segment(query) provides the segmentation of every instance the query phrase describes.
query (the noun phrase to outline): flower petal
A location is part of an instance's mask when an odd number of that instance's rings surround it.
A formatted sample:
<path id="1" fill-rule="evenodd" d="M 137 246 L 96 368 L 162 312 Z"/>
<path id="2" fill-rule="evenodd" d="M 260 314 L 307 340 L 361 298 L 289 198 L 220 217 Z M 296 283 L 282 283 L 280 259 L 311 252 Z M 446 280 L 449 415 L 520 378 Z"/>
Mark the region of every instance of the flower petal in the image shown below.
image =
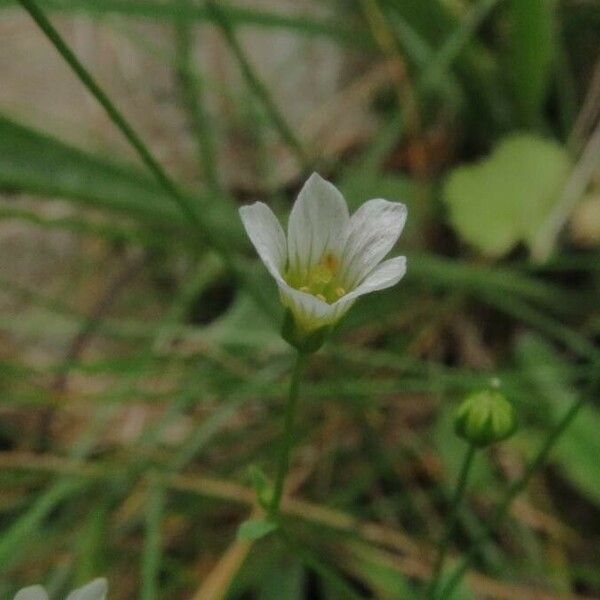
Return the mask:
<path id="1" fill-rule="evenodd" d="M 391 202 L 381 199 L 367 200 L 351 218 L 349 235 L 343 253 L 343 262 L 341 276 L 347 288 L 351 289 L 362 281 L 390 251 L 398 239 L 406 221 L 407 211 L 405 204 L 397 202 Z"/>
<path id="2" fill-rule="evenodd" d="M 257 251 L 262 261 L 273 276 L 280 273 L 285 269 L 287 258 L 287 246 L 284 232 L 277 218 L 271 209 L 265 203 L 257 202 L 252 205 L 241 207 L 239 211 L 243 224 L 250 239 Z"/>
<path id="3" fill-rule="evenodd" d="M 22 589 L 15 594 L 14 600 L 48 600 L 48 594 L 42 586 L 38 585 L 34 585 Z"/>
<path id="4" fill-rule="evenodd" d="M 332 306 L 335 311 L 335 320 L 341 318 L 353 304 L 357 298 L 368 293 L 385 289 L 391 287 L 400 281 L 406 272 L 406 257 L 400 256 L 385 261 L 375 268 L 365 279 L 359 286 L 336 302 Z"/>
<path id="5" fill-rule="evenodd" d="M 314 172 L 304 185 L 301 190 L 291 212 L 288 225 L 288 241 L 289 267 L 302 275 L 311 267 L 318 263 L 326 252 L 330 252 L 339 259 L 346 241 L 350 219 L 346 202 L 342 195 L 334 186 Z"/>
<path id="6" fill-rule="evenodd" d="M 307 331 L 331 324 L 335 321 L 336 312 L 333 306 L 308 293 L 303 292 L 290 286 L 279 276 L 277 282 L 280 292 L 283 305 L 290 309 L 299 325 Z"/>
<path id="7" fill-rule="evenodd" d="M 102 578 L 98 578 L 84 586 L 73 591 L 67 596 L 66 600 L 105 600 L 108 590 L 108 584 L 106 579 Z"/>

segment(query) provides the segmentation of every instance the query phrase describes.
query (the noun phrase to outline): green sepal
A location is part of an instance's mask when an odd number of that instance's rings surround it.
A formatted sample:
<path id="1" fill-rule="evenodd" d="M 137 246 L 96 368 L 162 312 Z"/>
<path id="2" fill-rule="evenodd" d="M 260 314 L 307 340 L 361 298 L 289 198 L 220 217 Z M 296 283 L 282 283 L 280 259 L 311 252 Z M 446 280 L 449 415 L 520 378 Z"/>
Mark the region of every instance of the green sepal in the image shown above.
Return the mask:
<path id="1" fill-rule="evenodd" d="M 456 412 L 454 425 L 456 434 L 477 447 L 481 448 L 506 439 L 514 433 L 517 427 L 517 420 L 516 413 L 511 403 L 499 392 L 495 390 L 485 390 L 470 394 L 461 404 Z"/>
<path id="2" fill-rule="evenodd" d="M 306 354 L 314 353 L 321 348 L 332 329 L 331 325 L 326 325 L 319 328 L 307 331 L 303 329 L 299 326 L 290 309 L 286 309 L 282 325 L 281 332 L 282 338 L 299 352 Z"/>
<path id="3" fill-rule="evenodd" d="M 278 524 L 276 522 L 265 519 L 249 519 L 241 523 L 236 536 L 238 540 L 254 541 L 262 538 L 274 531 L 278 528 Z"/>

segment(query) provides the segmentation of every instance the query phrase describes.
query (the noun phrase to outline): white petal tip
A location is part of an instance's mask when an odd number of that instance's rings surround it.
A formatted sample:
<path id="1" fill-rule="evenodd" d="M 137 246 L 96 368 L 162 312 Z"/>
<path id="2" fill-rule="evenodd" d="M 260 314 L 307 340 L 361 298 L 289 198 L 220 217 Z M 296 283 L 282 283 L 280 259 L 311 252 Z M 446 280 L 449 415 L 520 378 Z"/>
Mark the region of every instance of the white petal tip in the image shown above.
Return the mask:
<path id="1" fill-rule="evenodd" d="M 48 600 L 48 596 L 47 593 L 43 587 L 39 585 L 34 585 L 22 589 L 15 594 L 14 600 Z"/>
<path id="2" fill-rule="evenodd" d="M 238 211 L 241 216 L 249 215 L 255 212 L 264 208 L 268 208 L 268 206 L 262 202 L 257 201 L 252 204 L 248 205 L 241 206 Z"/>
<path id="3" fill-rule="evenodd" d="M 105 600 L 108 590 L 108 581 L 104 578 L 97 578 L 84 586 L 75 590 L 69 594 L 66 600 Z"/>

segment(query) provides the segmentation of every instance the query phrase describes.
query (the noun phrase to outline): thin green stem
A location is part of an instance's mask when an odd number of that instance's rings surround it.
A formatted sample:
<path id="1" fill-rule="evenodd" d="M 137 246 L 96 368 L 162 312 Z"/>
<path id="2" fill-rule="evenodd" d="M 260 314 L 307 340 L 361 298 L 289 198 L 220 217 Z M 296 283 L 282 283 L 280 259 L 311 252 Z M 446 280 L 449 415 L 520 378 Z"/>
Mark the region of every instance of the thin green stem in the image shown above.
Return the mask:
<path id="1" fill-rule="evenodd" d="M 268 313 L 270 305 L 258 283 L 252 279 L 233 257 L 227 240 L 220 235 L 203 216 L 195 200 L 181 191 L 164 170 L 141 139 L 92 76 L 77 58 L 34 0 L 18 0 L 30 15 L 84 85 L 103 107 L 109 117 L 136 151 L 144 163 L 154 175 L 164 190 L 178 205 L 182 211 L 203 235 L 205 240 L 219 255 L 229 270 L 237 276 L 260 306 Z"/>
<path id="2" fill-rule="evenodd" d="M 57 507 L 84 489 L 90 484 L 76 477 L 64 476 L 47 488 L 26 511 L 11 523 L 9 527 L 4 528 L 0 540 L 0 574 L 4 575 L 28 548 L 28 543 L 35 539 L 35 532 L 41 531 L 44 523 L 48 517 Z"/>
<path id="3" fill-rule="evenodd" d="M 277 106 L 266 86 L 255 72 L 251 64 L 247 58 L 238 40 L 228 15 L 219 4 L 213 0 L 208 0 L 206 5 L 210 15 L 221 29 L 230 48 L 238 62 L 244 78 L 249 87 L 265 108 L 282 138 L 294 152 L 302 168 L 309 169 L 310 161 L 301 143 Z"/>
<path id="4" fill-rule="evenodd" d="M 42 0 L 41 4 L 46 10 L 69 14 L 85 13 L 95 17 L 115 16 L 125 18 L 138 18 L 162 24 L 171 23 L 183 18 L 201 25 L 214 22 L 214 17 L 210 15 L 208 10 L 197 1 L 188 8 L 181 8 L 174 3 L 161 0 L 85 0 Z M 319 37 L 336 41 L 354 48 L 359 47 L 370 51 L 374 46 L 368 37 L 357 36 L 356 29 L 343 27 L 339 20 L 327 19 L 316 19 L 300 14 L 296 16 L 279 10 L 275 11 L 262 10 L 252 7 L 230 5 L 223 8 L 229 20 L 237 24 L 262 28 L 266 30 L 283 31 L 290 34 L 305 36 L 309 39 Z M 0 0 L 0 10 L 13 6 L 14 0 Z"/>
<path id="5" fill-rule="evenodd" d="M 176 57 L 177 73 L 183 102 L 189 115 L 192 128 L 197 142 L 200 166 L 206 182 L 211 191 L 216 195 L 222 194 L 223 190 L 219 180 L 216 163 L 215 142 L 206 112 L 202 103 L 202 90 L 201 81 L 195 71 L 193 60 L 194 34 L 193 23 L 189 18 L 183 17 L 177 22 L 176 31 Z M 179 0 L 183 11 L 190 10 L 192 6 L 191 0 Z"/>
<path id="6" fill-rule="evenodd" d="M 497 507 L 493 515 L 481 533 L 474 541 L 470 549 L 453 571 L 438 597 L 447 600 L 451 598 L 453 592 L 462 579 L 473 560 L 477 555 L 481 546 L 487 542 L 494 532 L 502 523 L 506 517 L 513 501 L 526 487 L 533 476 L 544 463 L 552 449 L 574 419 L 585 402 L 583 397 L 574 402 L 546 439 L 521 477 L 510 486 L 502 500 Z"/>
<path id="7" fill-rule="evenodd" d="M 221 256 L 228 266 L 235 270 L 229 251 L 224 242 L 215 235 L 209 225 L 202 217 L 194 199 L 182 192 L 176 184 L 169 176 L 120 111 L 114 104 L 89 72 L 78 59 L 59 33 L 53 26 L 34 0 L 18 0 L 33 19 L 82 83 L 96 99 L 103 108 L 111 120 L 135 150 L 143 162 L 153 174 L 166 193 L 173 199 L 188 218 L 203 234 L 208 242 Z"/>
<path id="8" fill-rule="evenodd" d="M 289 469 L 290 456 L 293 445 L 293 431 L 301 377 L 307 360 L 307 355 L 298 351 L 295 361 L 291 377 L 288 399 L 286 404 L 284 418 L 284 428 L 278 466 L 273 495 L 270 507 L 270 513 L 273 517 L 278 515 L 281 500 L 283 493 L 284 481 Z"/>
<path id="9" fill-rule="evenodd" d="M 458 57 L 465 47 L 472 39 L 477 30 L 499 2 L 499 0 L 481 0 L 469 10 L 464 19 L 447 37 L 425 67 L 419 83 L 426 86 L 439 84 L 447 74 Z"/>
<path id="10" fill-rule="evenodd" d="M 152 172 L 165 191 L 174 199 L 189 219 L 199 226 L 199 218 L 192 201 L 179 190 L 122 114 L 108 97 L 93 77 L 78 59 L 59 33 L 50 22 L 34 0 L 19 0 L 20 3 L 37 24 L 84 85 L 103 107 L 109 117 L 136 151 L 144 163 Z"/>
<path id="11" fill-rule="evenodd" d="M 142 558 L 141 574 L 142 583 L 141 600 L 154 600 L 159 597 L 159 578 L 162 555 L 162 545 L 161 524 L 164 515 L 166 495 L 165 491 L 155 475 L 152 479 L 148 492 L 145 518 L 146 522 L 145 540 Z"/>
<path id="12" fill-rule="evenodd" d="M 430 600 L 435 598 L 435 593 L 439 584 L 440 577 L 457 521 L 460 507 L 463 500 L 470 471 L 477 450 L 476 446 L 471 444 L 468 449 L 465 455 L 451 502 L 443 534 L 440 540 L 432 575 L 427 591 L 427 596 Z"/>

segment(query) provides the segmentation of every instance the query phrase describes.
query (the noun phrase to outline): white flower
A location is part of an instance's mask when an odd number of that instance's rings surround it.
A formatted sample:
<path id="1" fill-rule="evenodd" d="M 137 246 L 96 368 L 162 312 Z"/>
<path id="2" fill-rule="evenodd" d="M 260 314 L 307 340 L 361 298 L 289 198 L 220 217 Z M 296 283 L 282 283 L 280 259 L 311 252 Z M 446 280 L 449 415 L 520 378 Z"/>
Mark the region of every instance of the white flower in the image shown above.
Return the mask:
<path id="1" fill-rule="evenodd" d="M 405 204 L 378 199 L 369 200 L 350 217 L 345 199 L 335 187 L 314 172 L 301 190 L 289 217 L 287 239 L 277 218 L 266 204 L 260 202 L 240 208 L 240 214 L 245 228 L 261 259 L 277 283 L 282 302 L 291 311 L 298 326 L 306 332 L 336 323 L 360 296 L 395 285 L 406 272 L 406 257 L 396 257 L 381 262 L 394 246 L 405 224 L 407 213 Z"/>
<path id="2" fill-rule="evenodd" d="M 105 600 L 108 589 L 107 581 L 103 578 L 99 578 L 94 580 L 88 584 L 71 592 L 65 600 Z M 35 585 L 20 590 L 13 599 L 16 600 L 49 600 L 49 597 L 45 589 L 39 585 Z"/>

